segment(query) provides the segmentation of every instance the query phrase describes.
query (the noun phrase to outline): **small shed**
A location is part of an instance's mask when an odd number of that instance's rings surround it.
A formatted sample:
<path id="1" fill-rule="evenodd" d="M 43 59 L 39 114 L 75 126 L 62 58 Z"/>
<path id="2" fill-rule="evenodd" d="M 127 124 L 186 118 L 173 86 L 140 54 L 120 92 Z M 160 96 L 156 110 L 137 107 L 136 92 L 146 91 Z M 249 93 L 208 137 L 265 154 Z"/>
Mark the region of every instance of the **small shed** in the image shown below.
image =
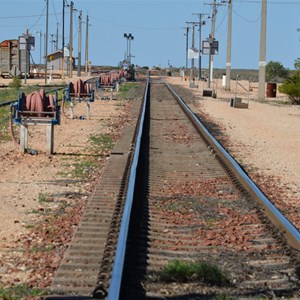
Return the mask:
<path id="1" fill-rule="evenodd" d="M 52 69 L 54 71 L 58 71 L 62 70 L 62 62 L 63 54 L 61 50 L 59 50 L 55 52 L 47 55 L 47 68 L 48 70 Z M 69 57 L 65 56 L 64 59 L 64 70 L 68 70 L 69 66 Z M 75 69 L 75 58 L 74 56 L 72 61 L 73 69 Z"/>

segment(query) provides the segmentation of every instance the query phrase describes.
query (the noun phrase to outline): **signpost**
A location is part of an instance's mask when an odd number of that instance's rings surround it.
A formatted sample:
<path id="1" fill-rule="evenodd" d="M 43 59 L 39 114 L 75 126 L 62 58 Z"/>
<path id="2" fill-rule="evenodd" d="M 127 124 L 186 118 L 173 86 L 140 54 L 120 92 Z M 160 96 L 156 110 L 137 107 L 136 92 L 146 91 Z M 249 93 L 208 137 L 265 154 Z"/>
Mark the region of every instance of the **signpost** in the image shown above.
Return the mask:
<path id="1" fill-rule="evenodd" d="M 191 59 L 198 59 L 199 55 L 198 49 L 196 48 L 192 48 L 188 49 L 188 58 Z"/>
<path id="2" fill-rule="evenodd" d="M 211 75 L 210 77 L 211 69 L 211 65 L 212 55 L 217 55 L 219 50 L 219 42 L 214 39 L 215 38 L 209 37 L 207 40 L 202 42 L 202 53 L 208 55 L 209 55 L 209 69 L 208 84 L 208 88 L 210 88 L 211 80 Z"/>
<path id="3" fill-rule="evenodd" d="M 24 82 L 26 85 L 27 81 L 27 73 L 29 73 L 28 55 L 28 51 L 33 50 L 34 50 L 35 44 L 35 37 L 30 35 L 27 29 L 26 31 L 27 32 L 22 35 L 24 36 L 19 36 L 19 44 L 20 58 L 21 56 L 20 63 L 20 68 L 21 74 L 24 69 Z M 22 66 L 22 60 L 21 51 L 23 50 L 25 54 L 25 66 L 23 70 Z"/>

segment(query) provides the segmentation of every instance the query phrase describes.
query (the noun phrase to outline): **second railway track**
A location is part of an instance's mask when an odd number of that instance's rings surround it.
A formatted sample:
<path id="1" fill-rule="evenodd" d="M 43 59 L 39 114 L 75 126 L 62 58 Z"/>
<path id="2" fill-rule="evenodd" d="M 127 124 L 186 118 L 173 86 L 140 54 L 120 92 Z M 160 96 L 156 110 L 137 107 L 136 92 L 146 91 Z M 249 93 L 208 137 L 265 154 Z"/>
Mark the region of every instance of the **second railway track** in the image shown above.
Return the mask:
<path id="1" fill-rule="evenodd" d="M 131 140 L 132 128 L 128 133 L 121 151 L 117 150 L 107 173 L 112 176 L 102 180 L 104 185 L 97 190 L 92 198 L 77 232 L 53 283 L 53 291 L 62 295 L 78 295 L 90 297 L 114 299 L 212 299 L 229 296 L 235 299 L 264 298 L 274 298 L 282 296 L 293 297 L 299 296 L 299 252 L 289 245 L 283 233 L 279 231 L 267 217 L 262 208 L 246 190 L 228 167 L 200 135 L 179 105 L 176 98 L 159 77 L 153 77 L 150 81 L 146 115 L 144 121 L 144 129 L 141 139 L 141 149 L 135 175 L 136 179 L 127 239 L 117 232 L 123 226 L 122 211 L 124 207 L 125 195 L 130 189 L 127 181 L 129 164 L 134 160 L 124 149 L 131 153 L 135 145 L 136 139 Z M 164 267 L 175 261 L 179 264 L 196 263 L 208 266 L 204 275 L 197 277 L 194 273 L 181 282 L 175 280 L 176 276 L 166 279 L 163 272 Z M 121 267 L 114 253 L 121 256 L 118 246 L 124 247 L 125 256 L 121 257 Z M 126 176 L 120 174 L 120 169 L 127 167 Z"/>

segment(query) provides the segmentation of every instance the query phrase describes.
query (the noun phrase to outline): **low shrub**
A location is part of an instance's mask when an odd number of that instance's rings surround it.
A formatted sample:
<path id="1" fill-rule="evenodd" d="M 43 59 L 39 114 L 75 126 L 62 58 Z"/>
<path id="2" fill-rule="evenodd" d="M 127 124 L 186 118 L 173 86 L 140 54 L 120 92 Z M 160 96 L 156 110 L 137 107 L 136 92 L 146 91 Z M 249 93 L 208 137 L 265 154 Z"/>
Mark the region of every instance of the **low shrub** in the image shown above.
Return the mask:
<path id="1" fill-rule="evenodd" d="M 229 279 L 217 266 L 205 261 L 197 262 L 190 262 L 175 260 L 166 265 L 159 275 L 160 280 L 166 282 L 202 282 L 210 285 L 223 286 L 227 286 L 231 283 Z"/>
<path id="2" fill-rule="evenodd" d="M 8 84 L 8 87 L 14 89 L 19 89 L 22 85 L 21 79 L 18 77 L 13 77 L 12 81 Z"/>
<path id="3" fill-rule="evenodd" d="M 294 104 L 300 105 L 300 72 L 297 72 L 297 73 L 293 75 L 284 81 L 282 85 L 278 88 L 281 93 L 288 95 L 289 98 L 292 102 Z"/>

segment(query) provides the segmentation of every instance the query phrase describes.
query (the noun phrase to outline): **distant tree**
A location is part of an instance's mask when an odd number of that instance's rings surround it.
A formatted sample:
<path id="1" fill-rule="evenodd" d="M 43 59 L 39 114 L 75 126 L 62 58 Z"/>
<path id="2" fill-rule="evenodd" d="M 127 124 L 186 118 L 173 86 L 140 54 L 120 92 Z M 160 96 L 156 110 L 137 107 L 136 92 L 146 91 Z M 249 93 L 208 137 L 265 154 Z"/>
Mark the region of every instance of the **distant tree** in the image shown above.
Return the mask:
<path id="1" fill-rule="evenodd" d="M 300 58 L 297 58 L 294 62 L 294 66 L 296 70 L 300 70 Z"/>
<path id="2" fill-rule="evenodd" d="M 288 95 L 293 104 L 295 104 L 300 105 L 300 72 L 298 72 L 285 80 L 281 86 L 279 86 L 279 90 L 280 92 L 285 94 Z"/>
<path id="3" fill-rule="evenodd" d="M 278 79 L 286 79 L 289 75 L 289 70 L 285 68 L 284 67 L 280 62 L 270 61 L 266 66 L 266 80 L 269 81 L 278 81 Z"/>

